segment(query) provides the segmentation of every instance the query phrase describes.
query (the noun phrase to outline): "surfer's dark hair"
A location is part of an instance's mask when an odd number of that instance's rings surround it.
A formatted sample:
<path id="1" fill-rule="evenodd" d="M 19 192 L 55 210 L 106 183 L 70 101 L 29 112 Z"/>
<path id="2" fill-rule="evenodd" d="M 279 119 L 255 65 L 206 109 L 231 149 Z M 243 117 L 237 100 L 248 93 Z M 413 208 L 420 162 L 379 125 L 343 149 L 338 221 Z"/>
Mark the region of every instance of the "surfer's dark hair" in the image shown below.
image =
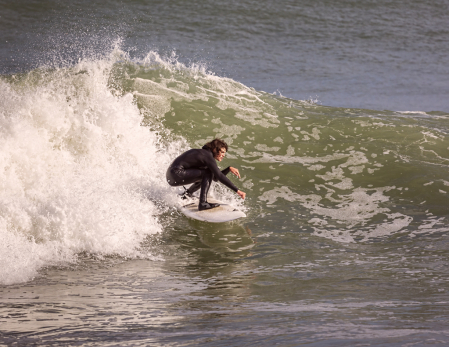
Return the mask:
<path id="1" fill-rule="evenodd" d="M 204 147 L 206 147 L 210 149 L 214 155 L 217 155 L 219 151 L 223 148 L 225 148 L 227 152 L 228 150 L 228 146 L 226 142 L 220 139 L 217 138 L 213 140 L 204 145 Z"/>

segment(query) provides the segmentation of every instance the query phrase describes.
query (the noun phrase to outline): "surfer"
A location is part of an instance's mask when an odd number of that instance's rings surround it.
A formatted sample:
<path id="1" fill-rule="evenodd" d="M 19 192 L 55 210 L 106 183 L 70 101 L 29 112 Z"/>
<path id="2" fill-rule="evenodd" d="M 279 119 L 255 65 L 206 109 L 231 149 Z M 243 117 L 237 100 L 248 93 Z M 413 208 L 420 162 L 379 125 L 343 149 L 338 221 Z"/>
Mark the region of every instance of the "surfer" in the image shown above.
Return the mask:
<path id="1" fill-rule="evenodd" d="M 191 149 L 178 156 L 169 167 L 166 174 L 167 182 L 172 186 L 180 186 L 188 184 L 192 184 L 182 195 L 183 200 L 194 195 L 192 194 L 201 188 L 198 209 L 201 211 L 217 207 L 220 205 L 207 202 L 207 196 L 212 180 L 220 182 L 234 191 L 243 199 L 245 199 L 246 194 L 238 189 L 226 176 L 230 172 L 240 178 L 239 170 L 233 167 L 229 167 L 221 171 L 218 167 L 216 161 L 222 161 L 228 149 L 228 145 L 222 139 L 215 139 L 202 147 L 202 149 Z"/>

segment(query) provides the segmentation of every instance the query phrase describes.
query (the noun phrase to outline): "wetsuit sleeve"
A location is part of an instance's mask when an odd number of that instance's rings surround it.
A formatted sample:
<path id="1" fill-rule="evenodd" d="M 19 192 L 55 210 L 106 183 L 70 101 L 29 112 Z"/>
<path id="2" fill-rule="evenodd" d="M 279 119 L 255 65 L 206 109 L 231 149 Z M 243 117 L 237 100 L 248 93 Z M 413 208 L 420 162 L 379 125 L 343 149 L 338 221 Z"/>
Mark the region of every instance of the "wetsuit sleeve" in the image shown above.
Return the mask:
<path id="1" fill-rule="evenodd" d="M 225 169 L 221 171 L 225 176 L 230 172 L 230 166 Z"/>
<path id="2" fill-rule="evenodd" d="M 215 160 L 212 155 L 208 156 L 207 155 L 206 164 L 207 166 L 218 180 L 220 182 L 229 188 L 235 191 L 236 193 L 239 189 L 227 178 L 225 174 L 224 174 L 219 170 L 218 166 L 215 161 Z M 224 171 L 228 169 L 230 168 L 223 170 Z"/>
<path id="3" fill-rule="evenodd" d="M 221 172 L 226 176 L 230 171 L 230 167 L 225 168 L 227 169 L 221 170 Z M 219 180 L 214 176 L 213 180 L 216 182 Z"/>

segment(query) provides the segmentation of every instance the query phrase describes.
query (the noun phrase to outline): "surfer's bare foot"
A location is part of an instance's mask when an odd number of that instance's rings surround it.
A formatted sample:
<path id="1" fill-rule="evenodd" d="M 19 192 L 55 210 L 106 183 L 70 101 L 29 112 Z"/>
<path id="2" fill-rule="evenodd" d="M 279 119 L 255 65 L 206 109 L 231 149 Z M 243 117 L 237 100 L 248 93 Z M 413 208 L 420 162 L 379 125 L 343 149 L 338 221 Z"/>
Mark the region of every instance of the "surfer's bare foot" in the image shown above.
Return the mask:
<path id="1" fill-rule="evenodd" d="M 210 203 L 206 202 L 204 203 L 200 203 L 198 206 L 198 210 L 200 211 L 215 208 L 221 205 L 217 203 Z"/>

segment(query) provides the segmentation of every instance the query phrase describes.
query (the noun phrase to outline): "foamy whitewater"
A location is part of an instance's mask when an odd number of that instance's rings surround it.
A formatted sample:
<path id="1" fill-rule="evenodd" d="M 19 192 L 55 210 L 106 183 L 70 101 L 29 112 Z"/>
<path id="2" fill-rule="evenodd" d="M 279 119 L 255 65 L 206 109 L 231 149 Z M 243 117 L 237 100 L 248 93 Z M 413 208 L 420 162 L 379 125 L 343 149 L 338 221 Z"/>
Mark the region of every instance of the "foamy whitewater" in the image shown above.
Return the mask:
<path id="1" fill-rule="evenodd" d="M 1 187 L 0 220 L 2 240 L 0 254 L 0 281 L 5 284 L 27 281 L 34 277 L 41 267 L 76 261 L 78 254 L 85 252 L 98 256 L 117 255 L 124 257 L 152 257 L 139 249 L 140 242 L 147 236 L 161 231 L 158 215 L 165 209 L 164 202 L 170 201 L 170 192 L 164 180 L 165 169 L 178 148 L 160 145 L 160 136 L 141 125 L 142 115 L 135 103 L 132 93 L 118 96 L 108 87 L 109 73 L 114 61 L 81 62 L 72 68 L 39 70 L 1 81 Z"/>

